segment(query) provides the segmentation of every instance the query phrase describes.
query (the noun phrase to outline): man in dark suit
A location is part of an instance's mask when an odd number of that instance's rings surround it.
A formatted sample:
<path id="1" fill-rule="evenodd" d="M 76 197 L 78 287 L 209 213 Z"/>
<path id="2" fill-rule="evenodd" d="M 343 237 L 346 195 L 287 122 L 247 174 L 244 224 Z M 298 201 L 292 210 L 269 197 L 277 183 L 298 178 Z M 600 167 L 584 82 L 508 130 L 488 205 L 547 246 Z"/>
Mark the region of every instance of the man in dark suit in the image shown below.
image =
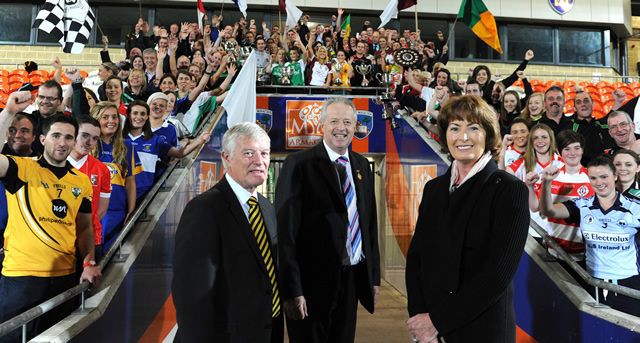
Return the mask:
<path id="1" fill-rule="evenodd" d="M 276 207 L 280 247 L 281 293 L 286 316 L 290 343 L 345 343 L 354 341 L 357 315 L 358 300 L 372 314 L 379 293 L 380 271 L 374 186 L 374 178 L 367 159 L 348 149 L 353 137 L 356 124 L 355 106 L 347 98 L 330 98 L 324 102 L 321 117 L 324 133 L 323 141 L 311 149 L 295 153 L 286 158 L 276 186 Z"/>
<path id="2" fill-rule="evenodd" d="M 264 130 L 252 123 L 241 123 L 230 128 L 223 137 L 222 157 L 226 175 L 211 189 L 189 202 L 182 215 L 176 234 L 172 289 L 178 324 L 177 342 L 244 342 L 283 343 L 284 325 L 279 292 L 277 260 L 277 241 L 275 213 L 269 201 L 257 192 L 256 188 L 266 180 L 270 161 L 270 139 Z"/>

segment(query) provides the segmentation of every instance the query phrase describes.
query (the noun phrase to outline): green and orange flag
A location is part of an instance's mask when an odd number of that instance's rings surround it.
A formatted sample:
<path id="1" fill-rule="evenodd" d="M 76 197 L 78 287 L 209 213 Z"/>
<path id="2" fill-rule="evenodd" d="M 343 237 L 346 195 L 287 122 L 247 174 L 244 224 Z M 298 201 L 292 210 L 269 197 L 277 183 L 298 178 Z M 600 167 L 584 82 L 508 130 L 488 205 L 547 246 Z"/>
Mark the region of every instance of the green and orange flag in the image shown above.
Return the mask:
<path id="1" fill-rule="evenodd" d="M 494 49 L 502 54 L 502 51 L 498 35 L 496 23 L 493 15 L 488 10 L 482 0 L 463 0 L 458 15 L 458 19 L 464 23 L 482 40 Z"/>

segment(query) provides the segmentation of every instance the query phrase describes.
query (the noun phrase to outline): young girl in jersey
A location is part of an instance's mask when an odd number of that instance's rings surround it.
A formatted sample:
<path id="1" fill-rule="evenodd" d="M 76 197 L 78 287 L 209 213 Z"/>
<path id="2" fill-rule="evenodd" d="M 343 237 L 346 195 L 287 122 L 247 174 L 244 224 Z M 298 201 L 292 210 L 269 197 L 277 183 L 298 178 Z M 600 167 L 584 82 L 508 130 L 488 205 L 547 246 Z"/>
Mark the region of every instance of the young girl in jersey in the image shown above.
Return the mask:
<path id="1" fill-rule="evenodd" d="M 112 191 L 108 209 L 102 220 L 103 234 L 103 246 L 104 252 L 112 244 L 126 219 L 135 209 L 136 201 L 136 187 L 135 176 L 141 169 L 141 164 L 138 155 L 134 153 L 130 143 L 125 143 L 122 133 L 122 123 L 116 105 L 110 102 L 100 102 L 93 107 L 91 116 L 99 121 L 101 129 L 100 140 L 91 154 L 107 165 L 111 173 Z"/>
<path id="2" fill-rule="evenodd" d="M 505 168 L 511 165 L 523 155 L 527 146 L 529 131 L 528 123 L 524 119 L 516 118 L 512 123 L 509 131 L 510 133 L 504 136 L 502 143 L 503 148 L 498 165 L 500 169 L 505 170 Z"/>
<path id="3" fill-rule="evenodd" d="M 544 101 L 544 94 L 539 92 L 532 94 L 528 99 L 525 107 L 520 116 L 523 119 L 530 123 L 534 123 L 538 121 L 546 111 L 543 105 Z"/>
<path id="4" fill-rule="evenodd" d="M 273 85 L 282 85 L 282 68 L 289 65 L 287 60 L 286 51 L 283 49 L 278 49 L 276 54 L 275 63 L 272 64 L 270 68 L 271 69 L 266 71 L 271 73 L 271 80 Z"/>
<path id="5" fill-rule="evenodd" d="M 326 82 L 328 74 L 331 69 L 331 65 L 328 60 L 327 51 L 326 47 L 322 46 L 319 46 L 314 56 L 313 49 L 313 45 L 311 39 L 307 50 L 309 53 L 309 67 L 311 70 L 309 81 L 307 83 L 313 86 L 321 86 L 327 89 L 328 85 Z M 315 33 L 312 33 L 312 38 L 315 39 Z M 314 90 L 317 92 L 320 90 Z"/>
<path id="6" fill-rule="evenodd" d="M 554 205 L 551 199 L 551 183 L 560 172 L 558 167 L 550 167 L 544 170 L 540 206 L 541 214 L 553 218 L 561 218 L 570 223 L 578 224 L 585 242 L 587 272 L 593 277 L 615 284 L 640 290 L 639 264 L 638 263 L 637 224 L 640 219 L 640 199 L 622 194 L 616 190 L 616 167 L 609 156 L 603 154 L 597 156 L 590 161 L 587 169 L 591 185 L 595 192 L 595 196 L 574 199 Z M 620 294 L 598 288 L 599 297 L 603 303 L 619 310 L 640 317 L 640 300 L 627 297 Z"/>
<path id="7" fill-rule="evenodd" d="M 640 171 L 640 158 L 634 151 L 626 149 L 618 149 L 613 155 L 613 159 L 616 169 L 617 181 L 616 186 L 619 192 L 629 195 L 639 196 L 640 192 L 640 186 L 638 180 L 638 174 Z"/>
<path id="8" fill-rule="evenodd" d="M 332 68 L 328 75 L 327 82 L 333 86 L 348 87 L 351 85 L 350 81 L 353 76 L 353 67 L 346 60 L 346 54 L 343 50 L 339 50 L 336 55 L 337 64 L 332 66 Z M 341 94 L 343 95 L 351 93 L 351 89 L 336 89 L 332 90 L 332 94 Z M 340 70 L 335 70 L 335 68 L 340 68 Z M 338 84 L 338 80 L 340 80 L 340 84 Z"/>
<path id="9" fill-rule="evenodd" d="M 192 152 L 202 143 L 207 143 L 210 137 L 209 132 L 203 132 L 198 139 L 181 148 L 174 147 L 161 136 L 157 135 L 152 131 L 149 119 L 150 108 L 144 101 L 136 100 L 129 105 L 128 112 L 128 117 L 124 127 L 125 142 L 129 142 L 133 147 L 142 163 L 143 171 L 135 176 L 136 182 L 136 195 L 137 199 L 142 198 L 153 185 L 156 176 L 156 164 L 159 158 L 165 160 L 169 157 L 181 158 Z"/>

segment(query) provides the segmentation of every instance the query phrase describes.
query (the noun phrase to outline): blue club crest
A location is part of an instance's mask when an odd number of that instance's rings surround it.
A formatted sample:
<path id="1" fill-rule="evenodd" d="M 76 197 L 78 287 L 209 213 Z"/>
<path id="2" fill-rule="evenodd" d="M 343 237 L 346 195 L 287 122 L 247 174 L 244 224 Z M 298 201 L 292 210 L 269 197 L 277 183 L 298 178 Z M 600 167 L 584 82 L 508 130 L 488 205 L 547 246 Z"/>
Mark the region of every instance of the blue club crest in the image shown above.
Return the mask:
<path id="1" fill-rule="evenodd" d="M 257 124 L 263 128 L 266 132 L 269 132 L 272 127 L 272 111 L 268 109 L 257 109 L 256 114 L 256 124 Z"/>
<path id="2" fill-rule="evenodd" d="M 568 13 L 572 8 L 574 4 L 575 0 L 549 0 L 550 5 L 557 13 L 562 15 Z"/>
<path id="3" fill-rule="evenodd" d="M 356 113 L 357 121 L 354 136 L 360 140 L 364 139 L 369 136 L 372 130 L 373 126 L 373 113 L 369 111 L 357 110 Z"/>

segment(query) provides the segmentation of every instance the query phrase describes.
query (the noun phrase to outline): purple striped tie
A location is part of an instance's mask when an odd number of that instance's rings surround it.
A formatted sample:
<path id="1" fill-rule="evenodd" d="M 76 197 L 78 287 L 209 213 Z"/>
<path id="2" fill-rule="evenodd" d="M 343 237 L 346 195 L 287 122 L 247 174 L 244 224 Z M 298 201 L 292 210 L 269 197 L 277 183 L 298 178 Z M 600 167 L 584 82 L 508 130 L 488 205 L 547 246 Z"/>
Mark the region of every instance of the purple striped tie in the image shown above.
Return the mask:
<path id="1" fill-rule="evenodd" d="M 347 249 L 351 264 L 354 265 L 358 263 L 360 259 L 362 251 L 361 236 L 361 232 L 359 226 L 359 217 L 356 204 L 356 197 L 355 190 L 349 179 L 347 171 L 347 165 L 349 162 L 345 156 L 341 156 L 336 160 L 343 168 L 339 168 L 340 172 L 340 179 L 348 211 L 349 225 L 348 230 Z"/>

